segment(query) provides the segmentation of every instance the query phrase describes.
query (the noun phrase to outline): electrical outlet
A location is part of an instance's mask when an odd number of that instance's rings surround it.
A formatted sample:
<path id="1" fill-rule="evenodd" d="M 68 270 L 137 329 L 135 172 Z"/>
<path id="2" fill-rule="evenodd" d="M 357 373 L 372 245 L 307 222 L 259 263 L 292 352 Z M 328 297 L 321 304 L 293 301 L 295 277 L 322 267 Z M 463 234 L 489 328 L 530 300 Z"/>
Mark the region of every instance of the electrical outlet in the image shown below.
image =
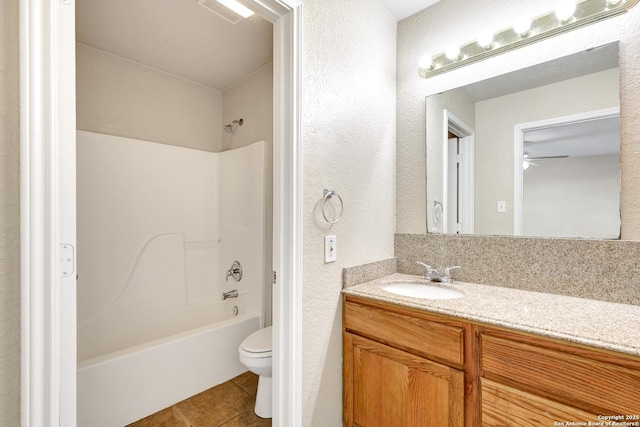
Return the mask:
<path id="1" fill-rule="evenodd" d="M 506 213 L 506 201 L 498 201 L 497 204 L 497 212 L 500 213 Z"/>
<path id="2" fill-rule="evenodd" d="M 336 244 L 336 235 L 331 236 L 325 236 L 324 241 L 325 263 L 329 263 L 337 261 Z"/>

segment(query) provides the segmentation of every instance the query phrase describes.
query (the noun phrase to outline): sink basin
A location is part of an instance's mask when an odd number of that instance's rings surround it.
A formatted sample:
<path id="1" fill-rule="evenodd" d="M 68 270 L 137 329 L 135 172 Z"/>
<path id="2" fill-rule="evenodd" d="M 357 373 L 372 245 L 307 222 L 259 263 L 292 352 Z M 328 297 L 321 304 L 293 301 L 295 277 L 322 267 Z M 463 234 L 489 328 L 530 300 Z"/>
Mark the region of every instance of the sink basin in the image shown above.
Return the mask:
<path id="1" fill-rule="evenodd" d="M 411 297 L 427 299 L 454 299 L 464 297 L 464 293 L 458 290 L 452 288 L 430 285 L 422 283 L 408 282 L 400 282 L 381 286 L 381 289 L 394 294 Z"/>

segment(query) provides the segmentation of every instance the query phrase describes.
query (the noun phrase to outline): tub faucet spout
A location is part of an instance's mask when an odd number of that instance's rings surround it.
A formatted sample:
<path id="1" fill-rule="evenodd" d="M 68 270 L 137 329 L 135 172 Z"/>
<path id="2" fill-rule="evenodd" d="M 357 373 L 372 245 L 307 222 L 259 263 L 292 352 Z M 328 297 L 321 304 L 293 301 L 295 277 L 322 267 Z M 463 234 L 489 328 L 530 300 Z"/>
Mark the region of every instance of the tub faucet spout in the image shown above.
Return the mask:
<path id="1" fill-rule="evenodd" d="M 238 290 L 230 290 L 232 291 L 224 292 L 222 294 L 222 299 L 225 300 L 229 298 L 237 298 L 238 296 Z"/>

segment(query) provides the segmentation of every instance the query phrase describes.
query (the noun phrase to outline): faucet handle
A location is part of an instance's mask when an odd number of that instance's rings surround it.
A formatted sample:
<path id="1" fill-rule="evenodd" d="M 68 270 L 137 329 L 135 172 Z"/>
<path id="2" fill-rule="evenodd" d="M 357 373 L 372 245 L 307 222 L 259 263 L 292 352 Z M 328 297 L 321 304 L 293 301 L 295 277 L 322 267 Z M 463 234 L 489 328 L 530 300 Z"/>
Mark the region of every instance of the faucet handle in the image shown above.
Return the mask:
<path id="1" fill-rule="evenodd" d="M 431 271 L 433 270 L 431 266 L 419 261 L 416 262 L 416 263 L 425 267 L 426 269 L 424 277 L 426 279 L 430 279 Z"/>
<path id="2" fill-rule="evenodd" d="M 226 277 L 226 281 L 228 282 L 229 277 L 231 277 L 237 282 L 241 280 L 243 272 L 242 267 L 239 261 L 234 261 L 231 267 L 227 272 Z"/>
<path id="3" fill-rule="evenodd" d="M 439 282 L 441 281 L 441 277 L 439 272 L 435 269 L 431 267 L 431 266 L 417 260 L 417 264 L 419 264 L 425 267 L 426 269 L 426 273 L 424 277 L 426 279 L 435 282 Z"/>
<path id="4" fill-rule="evenodd" d="M 451 270 L 461 268 L 461 266 L 453 266 L 445 268 L 445 270 L 443 280 L 444 283 L 453 283 L 453 280 L 450 275 Z"/>

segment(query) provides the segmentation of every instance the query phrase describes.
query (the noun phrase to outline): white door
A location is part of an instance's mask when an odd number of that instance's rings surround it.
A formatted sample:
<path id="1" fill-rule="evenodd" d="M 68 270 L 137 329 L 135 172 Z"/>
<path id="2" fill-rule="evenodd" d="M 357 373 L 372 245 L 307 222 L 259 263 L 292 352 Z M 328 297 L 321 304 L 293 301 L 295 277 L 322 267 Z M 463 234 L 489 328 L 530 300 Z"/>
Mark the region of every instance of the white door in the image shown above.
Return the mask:
<path id="1" fill-rule="evenodd" d="M 444 183 L 445 213 L 445 222 L 444 233 L 453 234 L 461 233 L 473 234 L 474 228 L 474 158 L 475 146 L 474 130 L 448 110 L 444 110 L 444 135 L 443 135 L 445 170 L 443 179 Z"/>

